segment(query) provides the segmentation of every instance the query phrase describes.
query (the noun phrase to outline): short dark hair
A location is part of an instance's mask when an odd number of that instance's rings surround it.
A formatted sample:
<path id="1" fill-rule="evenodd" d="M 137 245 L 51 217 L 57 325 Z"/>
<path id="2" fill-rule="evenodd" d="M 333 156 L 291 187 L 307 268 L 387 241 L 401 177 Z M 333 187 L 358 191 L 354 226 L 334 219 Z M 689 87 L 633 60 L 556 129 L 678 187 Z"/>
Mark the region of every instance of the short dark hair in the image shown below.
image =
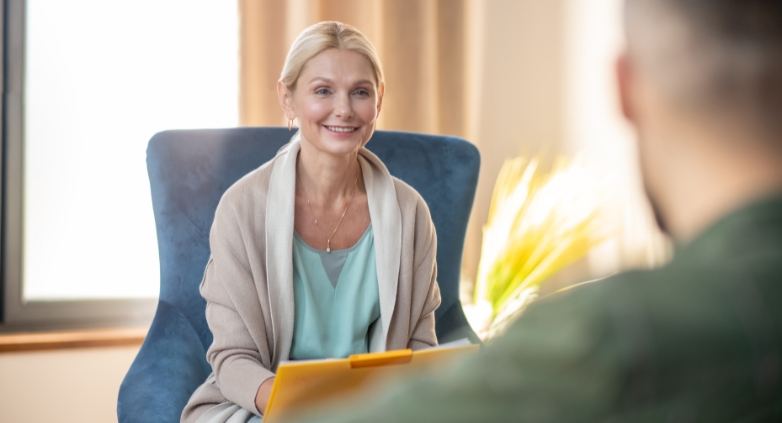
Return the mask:
<path id="1" fill-rule="evenodd" d="M 776 0 L 627 0 L 631 3 L 645 1 L 650 1 L 666 5 L 679 14 L 700 31 L 708 32 L 712 36 L 720 39 L 724 42 L 735 43 L 747 42 L 756 45 L 763 45 L 779 47 L 778 41 L 782 38 L 782 1 Z"/>
<path id="2" fill-rule="evenodd" d="M 626 0 L 626 26 L 631 53 L 638 43 L 653 47 L 644 51 L 644 45 L 639 47 L 637 53 L 641 61 L 648 60 L 648 65 L 658 67 L 655 71 L 674 96 L 702 107 L 740 108 L 747 113 L 769 114 L 764 120 L 782 121 L 782 17 L 782 0 Z"/>

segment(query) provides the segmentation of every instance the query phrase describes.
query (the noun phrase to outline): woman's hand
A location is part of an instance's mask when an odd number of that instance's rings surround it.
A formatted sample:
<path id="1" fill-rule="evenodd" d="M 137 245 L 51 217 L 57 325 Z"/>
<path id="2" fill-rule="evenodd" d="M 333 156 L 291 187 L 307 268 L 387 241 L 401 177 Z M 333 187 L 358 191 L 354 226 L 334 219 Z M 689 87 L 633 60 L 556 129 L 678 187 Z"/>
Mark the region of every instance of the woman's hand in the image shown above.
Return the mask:
<path id="1" fill-rule="evenodd" d="M 275 378 L 272 377 L 267 379 L 263 382 L 259 388 L 255 398 L 255 404 L 259 412 L 264 413 L 270 397 Z"/>

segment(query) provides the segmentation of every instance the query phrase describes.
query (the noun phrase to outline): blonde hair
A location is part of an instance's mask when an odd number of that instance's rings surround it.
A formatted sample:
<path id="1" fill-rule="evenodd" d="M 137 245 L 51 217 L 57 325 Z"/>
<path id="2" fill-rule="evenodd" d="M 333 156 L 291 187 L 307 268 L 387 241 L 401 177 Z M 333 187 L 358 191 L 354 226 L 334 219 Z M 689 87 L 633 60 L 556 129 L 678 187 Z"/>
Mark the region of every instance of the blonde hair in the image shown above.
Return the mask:
<path id="1" fill-rule="evenodd" d="M 374 47 L 364 34 L 354 27 L 350 25 L 334 21 L 324 21 L 313 25 L 304 30 L 294 41 L 288 54 L 281 75 L 280 80 L 290 91 L 294 90 L 300 75 L 305 65 L 311 58 L 328 49 L 338 49 L 351 50 L 359 53 L 368 59 L 374 71 L 377 86 L 383 85 L 384 81 L 382 69 L 378 55 Z"/>

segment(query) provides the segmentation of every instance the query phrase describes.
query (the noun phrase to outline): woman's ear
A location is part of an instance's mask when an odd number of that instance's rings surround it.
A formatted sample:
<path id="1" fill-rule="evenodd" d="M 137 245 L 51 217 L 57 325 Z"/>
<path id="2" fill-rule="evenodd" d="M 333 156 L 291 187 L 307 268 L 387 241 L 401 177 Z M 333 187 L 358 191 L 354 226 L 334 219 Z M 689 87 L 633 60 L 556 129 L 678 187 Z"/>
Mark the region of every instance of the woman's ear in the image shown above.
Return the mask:
<path id="1" fill-rule="evenodd" d="M 385 84 L 381 83 L 378 88 L 378 89 L 377 111 L 379 115 L 381 109 L 384 93 L 384 85 Z"/>
<path id="2" fill-rule="evenodd" d="M 285 85 L 282 81 L 278 81 L 277 86 L 278 99 L 281 107 L 282 108 L 287 120 L 291 120 L 296 118 L 292 103 L 292 93 Z"/>

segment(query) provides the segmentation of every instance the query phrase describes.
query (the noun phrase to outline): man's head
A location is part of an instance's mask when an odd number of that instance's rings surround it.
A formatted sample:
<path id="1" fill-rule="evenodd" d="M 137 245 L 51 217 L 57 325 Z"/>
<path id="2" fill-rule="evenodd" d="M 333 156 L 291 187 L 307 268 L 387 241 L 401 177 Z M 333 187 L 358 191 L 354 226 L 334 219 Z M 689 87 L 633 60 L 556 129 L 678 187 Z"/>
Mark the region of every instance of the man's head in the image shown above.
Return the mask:
<path id="1" fill-rule="evenodd" d="M 673 191 L 689 189 L 694 199 L 712 194 L 699 178 L 721 165 L 736 173 L 753 162 L 782 159 L 782 0 L 626 0 L 625 20 L 628 48 L 617 66 L 623 111 L 637 129 L 644 180 L 650 199 L 661 210 L 662 223 L 668 223 L 672 209 L 686 193 Z M 689 167 L 690 173 L 683 173 Z"/>

